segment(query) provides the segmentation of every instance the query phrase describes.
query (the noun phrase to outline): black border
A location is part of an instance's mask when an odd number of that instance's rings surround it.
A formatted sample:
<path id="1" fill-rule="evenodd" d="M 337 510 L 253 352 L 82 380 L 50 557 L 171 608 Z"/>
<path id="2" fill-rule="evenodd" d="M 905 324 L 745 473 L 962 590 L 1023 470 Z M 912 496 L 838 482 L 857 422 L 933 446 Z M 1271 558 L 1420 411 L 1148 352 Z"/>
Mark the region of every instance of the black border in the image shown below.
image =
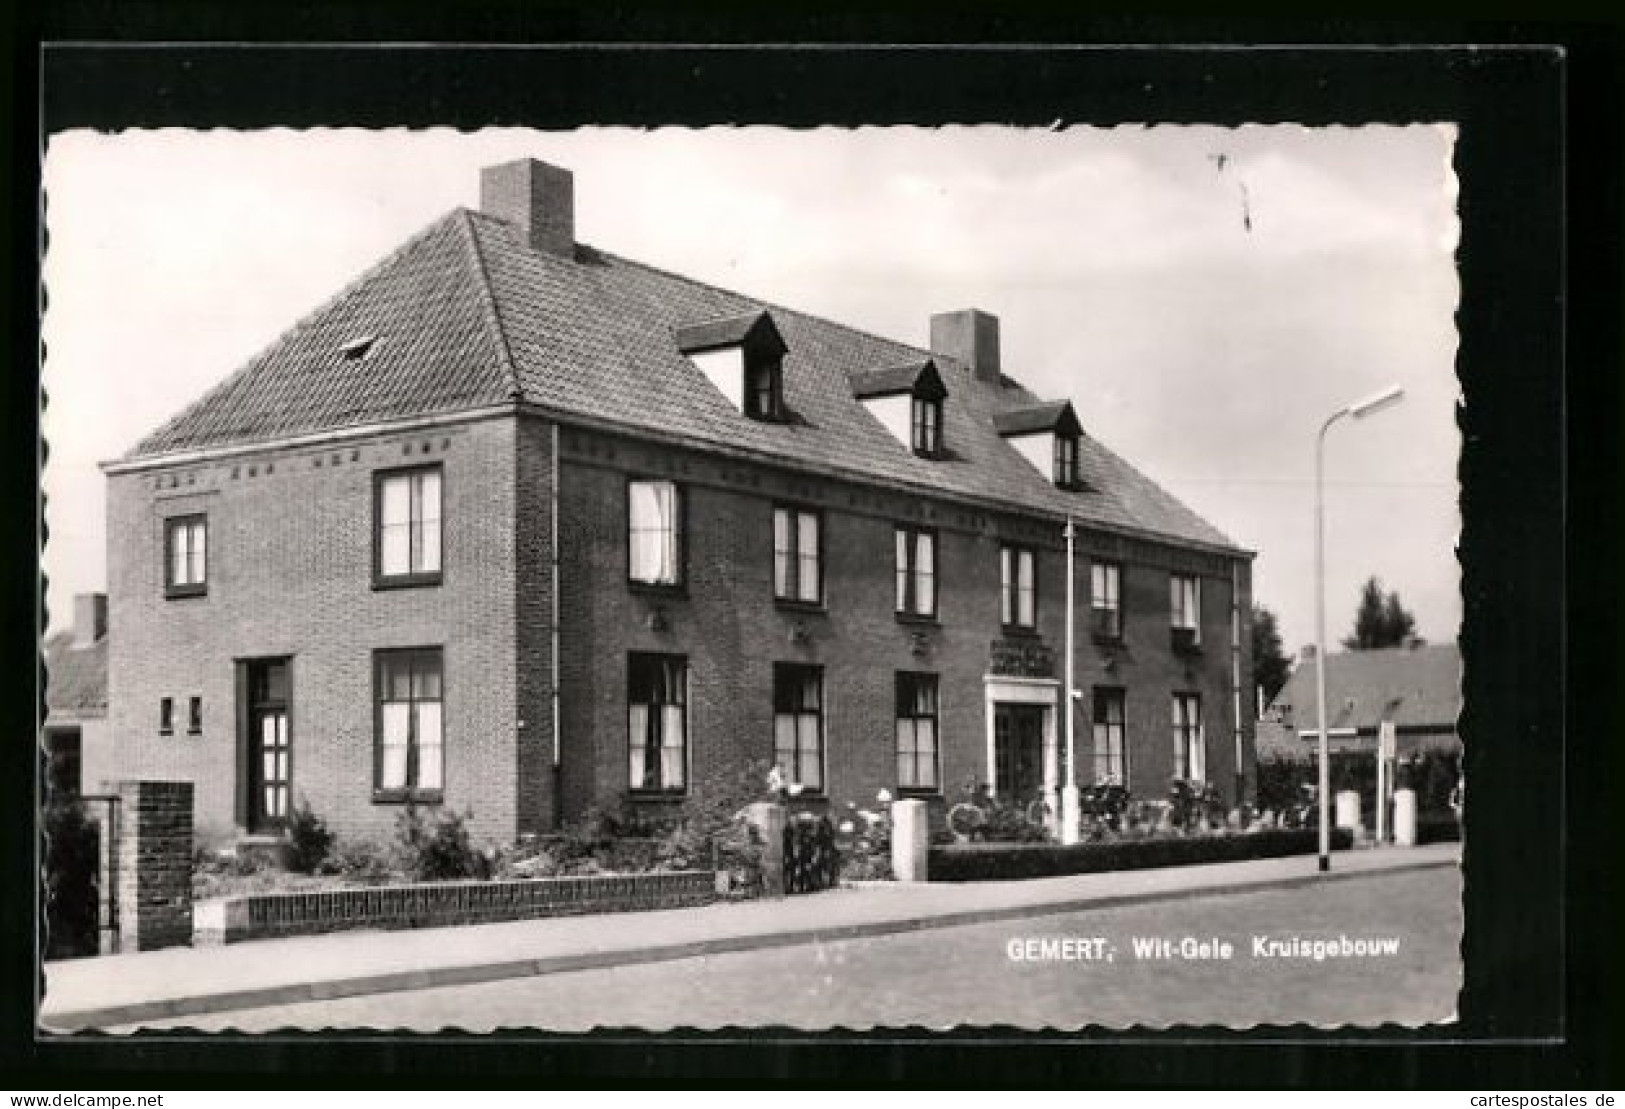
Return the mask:
<path id="1" fill-rule="evenodd" d="M 652 1036 L 590 1045 L 307 1040 L 272 1043 L 32 1043 L 33 950 L 8 944 L 0 1064 L 8 1085 L 208 1087 L 250 1070 L 262 1086 L 348 1079 L 358 1085 L 549 1085 L 565 1081 L 755 1083 L 1222 1085 L 1227 1083 L 1502 1087 L 1620 1085 L 1602 1019 L 1620 996 L 1615 854 L 1623 827 L 1607 791 L 1621 767 L 1613 691 L 1618 689 L 1618 528 L 1619 452 L 1622 32 L 1602 23 L 1217 22 L 937 12 L 920 16 L 775 13 L 652 16 L 633 26 L 624 10 L 523 9 L 513 4 L 245 8 L 203 3 L 106 8 L 84 2 L 10 12 L 9 163 L 18 196 L 38 189 L 35 86 L 45 68 L 49 126 L 499 124 L 775 122 L 787 124 L 981 121 L 1046 125 L 1053 120 L 1347 123 L 1436 119 L 1463 123 L 1456 165 L 1462 179 L 1461 330 L 1464 619 L 1468 736 L 1493 730 L 1508 740 L 1468 749 L 1477 813 L 1469 813 L 1467 979 L 1457 1036 L 1489 1036 L 1501 1043 L 1244 1044 L 1245 1034 L 1213 1033 L 1214 1044 L 1130 1043 L 1102 1049 L 1035 1040 L 981 1051 L 962 1042 L 906 1045 L 844 1041 L 671 1044 Z M 1506 43 L 1506 49 L 1124 50 L 587 50 L 550 52 L 544 65 L 511 51 L 146 49 L 36 53 L 42 38 L 499 40 L 579 39 L 1158 42 Z M 12 291 L 5 305 L 14 367 L 37 364 L 35 227 L 26 217 L 7 223 Z M 12 528 L 6 609 L 13 634 L 37 625 L 35 546 Z M 13 372 L 4 416 L 17 470 L 37 464 L 35 380 Z M 32 721 L 18 719 L 3 750 L 5 789 L 26 789 Z M 13 938 L 32 934 L 28 898 L 0 898 L 0 929 Z M 32 848 L 26 827 L 3 825 L 10 875 L 26 875 Z M 1551 1033 L 1555 1014 L 1569 1018 L 1557 1040 L 1506 1042 Z M 1577 619 L 1565 628 L 1561 587 L 1566 583 Z M 1554 974 L 1566 932 L 1568 978 Z M 1560 813 L 1545 803 L 1566 785 L 1567 805 Z M 1364 1039 L 1417 1039 L 1392 1028 Z M 27 694 L 4 701 L 21 717 Z M 1563 52 L 1516 46 L 1558 42 Z"/>

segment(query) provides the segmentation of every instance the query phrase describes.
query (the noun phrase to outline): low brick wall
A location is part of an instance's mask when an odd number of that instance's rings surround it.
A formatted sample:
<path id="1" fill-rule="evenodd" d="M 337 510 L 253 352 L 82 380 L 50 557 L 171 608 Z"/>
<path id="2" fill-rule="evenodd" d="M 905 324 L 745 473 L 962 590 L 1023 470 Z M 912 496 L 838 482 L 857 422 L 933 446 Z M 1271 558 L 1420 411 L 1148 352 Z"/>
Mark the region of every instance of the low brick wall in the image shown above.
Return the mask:
<path id="1" fill-rule="evenodd" d="M 658 873 L 545 878 L 490 882 L 449 882 L 234 897 L 199 904 L 195 911 L 193 943 L 210 944 L 367 928 L 394 929 L 484 923 L 601 912 L 665 909 L 709 904 L 717 900 L 715 875 L 708 870 Z"/>

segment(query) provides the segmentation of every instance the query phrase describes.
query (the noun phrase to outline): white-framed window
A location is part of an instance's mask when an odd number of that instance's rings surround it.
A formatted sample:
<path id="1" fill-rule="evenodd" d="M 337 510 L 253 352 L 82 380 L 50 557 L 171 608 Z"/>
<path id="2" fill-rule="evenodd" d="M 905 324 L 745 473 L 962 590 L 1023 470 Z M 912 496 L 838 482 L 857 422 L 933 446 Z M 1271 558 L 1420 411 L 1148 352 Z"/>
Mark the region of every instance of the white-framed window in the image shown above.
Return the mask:
<path id="1" fill-rule="evenodd" d="M 1192 781 L 1206 781 L 1205 742 L 1202 721 L 1202 708 L 1200 695 L 1191 693 L 1174 693 L 1172 700 L 1172 719 L 1175 750 L 1175 777 Z"/>
<path id="2" fill-rule="evenodd" d="M 822 557 L 821 517 L 816 511 L 776 506 L 774 514 L 774 594 L 777 600 L 819 605 L 822 601 Z"/>
<path id="3" fill-rule="evenodd" d="M 1125 718 L 1125 692 L 1122 688 L 1096 687 L 1093 693 L 1093 710 L 1092 717 L 1096 782 L 1110 782 L 1127 785 L 1127 762 Z"/>
<path id="4" fill-rule="evenodd" d="M 1091 562 L 1091 596 L 1092 630 L 1095 635 L 1107 639 L 1116 639 L 1122 636 L 1121 586 L 1121 567 L 1116 563 L 1100 561 Z"/>
<path id="5" fill-rule="evenodd" d="M 1170 596 L 1171 628 L 1175 631 L 1175 644 L 1194 646 L 1200 643 L 1200 579 L 1193 575 L 1171 574 L 1170 579 Z"/>
<path id="6" fill-rule="evenodd" d="M 442 560 L 442 472 L 438 465 L 382 472 L 375 476 L 375 582 L 380 585 L 410 585 L 435 584 L 441 580 Z"/>
<path id="7" fill-rule="evenodd" d="M 1056 485 L 1063 488 L 1075 488 L 1079 483 L 1078 440 L 1075 436 L 1057 432 L 1054 436 L 1054 465 L 1053 480 Z"/>
<path id="8" fill-rule="evenodd" d="M 898 672 L 896 676 L 896 761 L 897 783 L 900 790 L 912 792 L 937 792 L 940 788 L 938 753 L 938 697 L 939 679 L 935 673 Z"/>
<path id="9" fill-rule="evenodd" d="M 937 609 L 936 559 L 936 535 L 934 531 L 898 525 L 895 532 L 895 610 L 898 614 L 923 617 L 935 617 Z"/>
<path id="10" fill-rule="evenodd" d="M 1036 626 L 1036 554 L 1031 548 L 1006 545 L 1000 549 L 1001 599 L 1001 622 L 1006 626 L 1028 629 Z"/>
<path id="11" fill-rule="evenodd" d="M 648 585 L 676 586 L 682 583 L 682 495 L 677 483 L 667 480 L 633 480 L 628 483 L 628 573 L 630 582 Z"/>
<path id="12" fill-rule="evenodd" d="M 375 796 L 382 800 L 438 800 L 443 788 L 444 748 L 443 702 L 443 659 L 441 647 L 416 648 L 375 651 L 376 667 L 377 711 L 375 762 Z"/>
<path id="13" fill-rule="evenodd" d="M 772 358 L 747 352 L 744 357 L 745 371 L 744 412 L 749 418 L 769 422 L 782 420 L 784 416 L 782 373 L 782 362 L 780 358 Z"/>
<path id="14" fill-rule="evenodd" d="M 814 792 L 822 792 L 824 784 L 823 761 L 823 667 L 776 662 L 774 669 L 775 761 L 787 781 Z"/>
<path id="15" fill-rule="evenodd" d="M 191 596 L 205 594 L 207 579 L 207 517 L 201 514 L 168 518 L 165 522 L 165 589 L 168 596 Z"/>
<path id="16" fill-rule="evenodd" d="M 687 764 L 687 658 L 675 655 L 631 653 L 628 664 L 628 745 L 630 789 L 641 792 L 677 792 L 686 788 Z"/>
<path id="17" fill-rule="evenodd" d="M 936 457 L 942 450 L 943 401 L 938 397 L 914 395 L 911 399 L 911 445 L 915 454 L 927 458 Z"/>

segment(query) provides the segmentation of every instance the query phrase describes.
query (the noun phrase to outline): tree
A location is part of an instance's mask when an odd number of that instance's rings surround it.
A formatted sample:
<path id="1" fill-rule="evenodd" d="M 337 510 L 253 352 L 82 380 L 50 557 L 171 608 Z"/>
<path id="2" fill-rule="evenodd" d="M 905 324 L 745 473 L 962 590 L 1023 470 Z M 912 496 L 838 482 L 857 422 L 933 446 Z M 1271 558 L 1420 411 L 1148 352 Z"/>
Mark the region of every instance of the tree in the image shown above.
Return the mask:
<path id="1" fill-rule="evenodd" d="M 1362 587 L 1353 633 L 1342 641 L 1344 648 L 1351 650 L 1365 650 L 1401 646 L 1417 646 L 1422 644 L 1422 638 L 1415 633 L 1415 618 L 1402 604 L 1396 591 L 1384 592 L 1381 580 L 1373 575 Z"/>
<path id="2" fill-rule="evenodd" d="M 1256 684 L 1262 688 L 1265 702 L 1271 701 L 1288 680 L 1290 660 L 1284 651 L 1276 615 L 1265 606 L 1254 604 L 1251 608 L 1251 653 Z"/>

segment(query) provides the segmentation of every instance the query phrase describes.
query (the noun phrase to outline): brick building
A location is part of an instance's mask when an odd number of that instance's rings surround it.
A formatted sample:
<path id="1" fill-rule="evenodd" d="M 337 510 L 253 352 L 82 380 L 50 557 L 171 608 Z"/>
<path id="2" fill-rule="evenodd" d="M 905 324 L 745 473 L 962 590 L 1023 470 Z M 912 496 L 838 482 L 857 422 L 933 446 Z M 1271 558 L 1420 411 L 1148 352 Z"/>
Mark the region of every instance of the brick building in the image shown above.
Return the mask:
<path id="1" fill-rule="evenodd" d="M 1233 798 L 1252 771 L 1252 722 L 1239 695 L 1253 680 L 1236 623 L 1249 602 L 1251 556 L 1083 432 L 1069 403 L 1045 403 L 1001 372 L 997 320 L 976 310 L 934 316 L 925 351 L 648 267 L 574 241 L 572 175 L 528 160 L 484 170 L 480 211 L 457 210 L 434 222 L 120 460 L 108 464 L 112 723 L 124 769 L 194 781 L 203 826 L 268 831 L 300 796 L 341 832 L 387 832 L 405 799 L 472 809 L 477 832 L 496 838 L 550 828 L 611 796 L 666 801 L 732 766 L 775 759 L 815 797 L 869 801 L 881 787 L 951 800 L 970 779 L 1026 799 L 1063 778 L 1064 522 L 1076 520 L 1078 780 L 1124 776 L 1138 795 L 1162 796 L 1170 776 L 1205 777 Z"/>

